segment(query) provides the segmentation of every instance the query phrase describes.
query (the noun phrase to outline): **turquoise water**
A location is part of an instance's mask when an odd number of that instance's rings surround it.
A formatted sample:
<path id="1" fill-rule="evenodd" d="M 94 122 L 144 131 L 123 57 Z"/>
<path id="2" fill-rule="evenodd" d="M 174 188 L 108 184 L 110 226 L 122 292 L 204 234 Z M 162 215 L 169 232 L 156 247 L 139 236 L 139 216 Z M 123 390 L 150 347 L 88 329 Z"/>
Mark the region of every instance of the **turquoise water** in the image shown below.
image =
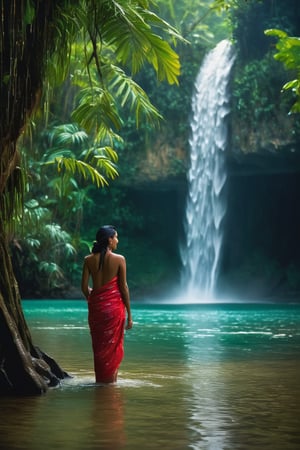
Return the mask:
<path id="1" fill-rule="evenodd" d="M 88 449 L 118 450 L 165 449 L 170 450 L 197 449 L 221 450 L 248 449 L 300 449 L 300 305 L 214 304 L 201 305 L 133 304 L 134 328 L 125 334 L 125 357 L 120 369 L 118 384 L 110 386 L 97 386 L 94 382 L 92 352 L 87 320 L 87 311 L 85 301 L 23 301 L 24 310 L 35 344 L 54 358 L 73 378 L 63 381 L 61 387 L 50 390 L 45 396 L 34 398 L 1 398 L 0 441 L 4 449 Z"/>

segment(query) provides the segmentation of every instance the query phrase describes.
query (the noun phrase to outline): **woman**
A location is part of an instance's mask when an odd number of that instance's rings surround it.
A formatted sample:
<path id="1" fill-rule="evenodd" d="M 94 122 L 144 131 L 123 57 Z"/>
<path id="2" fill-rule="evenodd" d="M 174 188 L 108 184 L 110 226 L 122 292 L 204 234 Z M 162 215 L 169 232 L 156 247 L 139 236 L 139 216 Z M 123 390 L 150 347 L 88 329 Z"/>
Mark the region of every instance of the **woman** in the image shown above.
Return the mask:
<path id="1" fill-rule="evenodd" d="M 126 274 L 126 259 L 121 255 L 112 252 L 117 248 L 118 240 L 118 235 L 114 226 L 106 225 L 100 228 L 97 233 L 95 242 L 91 254 L 85 257 L 83 267 L 81 289 L 88 302 L 88 318 L 92 341 L 94 357 L 94 366 L 96 378 L 96 382 L 107 383 L 115 382 L 117 379 L 118 369 L 124 355 L 124 328 L 131 329 L 133 325 L 131 314 L 129 290 L 127 285 Z M 125 308 L 127 312 L 127 323 L 125 328 Z M 89 286 L 89 280 L 90 276 L 92 280 L 92 290 Z"/>

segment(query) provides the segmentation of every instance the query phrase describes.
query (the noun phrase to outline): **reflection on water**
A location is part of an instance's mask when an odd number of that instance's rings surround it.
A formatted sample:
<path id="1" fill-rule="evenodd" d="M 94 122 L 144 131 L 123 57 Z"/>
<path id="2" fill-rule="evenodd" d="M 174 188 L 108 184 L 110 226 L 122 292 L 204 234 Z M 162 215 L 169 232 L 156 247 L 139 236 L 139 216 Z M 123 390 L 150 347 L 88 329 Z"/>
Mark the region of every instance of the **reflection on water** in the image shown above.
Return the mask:
<path id="1" fill-rule="evenodd" d="M 247 363 L 222 363 L 222 367 L 212 365 L 205 373 L 209 378 L 205 380 L 198 380 L 192 384 L 190 402 L 190 416 L 189 426 L 192 438 L 191 449 L 250 449 L 254 448 L 265 449 L 293 449 L 300 448 L 299 419 L 299 382 L 297 381 L 300 367 L 299 363 L 269 364 L 262 361 L 251 364 Z"/>
<path id="2" fill-rule="evenodd" d="M 94 384 L 93 363 L 85 303 L 67 301 L 37 302 L 26 301 L 23 306 L 35 343 L 57 360 L 74 377 L 63 382 L 61 387 L 51 390 L 44 397 L 22 398 L 2 398 L 0 428 L 1 447 L 7 449 L 58 449 L 115 450 L 166 449 L 174 450 L 193 449 L 198 450 L 273 449 L 300 449 L 300 386 L 298 381 L 300 366 L 300 306 L 260 305 L 133 305 L 135 328 L 125 335 L 125 358 L 122 364 L 118 383 L 108 387 Z"/>

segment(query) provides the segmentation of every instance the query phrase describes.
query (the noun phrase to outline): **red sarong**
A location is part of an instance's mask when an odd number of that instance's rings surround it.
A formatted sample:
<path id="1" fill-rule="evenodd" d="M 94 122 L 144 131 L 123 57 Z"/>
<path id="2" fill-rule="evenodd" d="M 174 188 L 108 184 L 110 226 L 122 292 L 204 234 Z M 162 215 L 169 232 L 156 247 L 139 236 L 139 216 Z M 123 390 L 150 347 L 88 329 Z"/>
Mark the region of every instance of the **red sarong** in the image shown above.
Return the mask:
<path id="1" fill-rule="evenodd" d="M 120 365 L 124 355 L 124 337 L 125 315 L 125 306 L 122 299 L 118 284 L 117 276 L 100 288 L 92 291 L 88 299 L 88 320 L 91 334 L 94 357 L 94 367 L 96 378 L 96 382 L 111 382 L 114 378 Z"/>

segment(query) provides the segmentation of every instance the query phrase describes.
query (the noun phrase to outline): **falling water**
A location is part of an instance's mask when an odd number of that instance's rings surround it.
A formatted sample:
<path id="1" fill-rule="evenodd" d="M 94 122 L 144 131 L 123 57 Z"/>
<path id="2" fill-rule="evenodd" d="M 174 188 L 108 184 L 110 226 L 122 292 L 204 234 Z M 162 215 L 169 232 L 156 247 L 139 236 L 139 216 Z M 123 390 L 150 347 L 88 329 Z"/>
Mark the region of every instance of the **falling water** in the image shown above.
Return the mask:
<path id="1" fill-rule="evenodd" d="M 189 189 L 186 206 L 185 227 L 185 245 L 181 249 L 181 255 L 183 267 L 181 280 L 185 295 L 191 298 L 213 298 L 218 269 L 223 234 L 222 225 L 226 210 L 226 202 L 225 187 L 226 181 L 225 152 L 227 141 L 227 124 L 226 118 L 230 110 L 229 105 L 229 82 L 231 69 L 234 61 L 234 54 L 233 49 L 229 41 L 225 40 L 219 43 L 205 58 L 195 83 L 195 90 L 192 100 L 192 110 L 190 146 L 190 166 L 188 174 L 188 181 Z"/>

